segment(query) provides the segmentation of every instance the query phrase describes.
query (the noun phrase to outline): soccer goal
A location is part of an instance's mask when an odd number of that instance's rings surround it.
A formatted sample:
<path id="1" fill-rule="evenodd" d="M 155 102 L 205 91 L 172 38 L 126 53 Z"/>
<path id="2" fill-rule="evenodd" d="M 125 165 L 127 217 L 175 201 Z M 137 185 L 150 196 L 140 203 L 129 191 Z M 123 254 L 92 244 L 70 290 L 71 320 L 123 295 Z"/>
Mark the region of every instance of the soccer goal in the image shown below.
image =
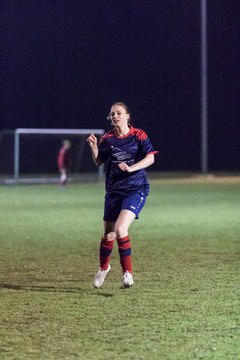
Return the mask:
<path id="1" fill-rule="evenodd" d="M 90 150 L 86 143 L 86 139 L 89 134 L 94 133 L 98 138 L 106 132 L 102 129 L 48 129 L 26 128 L 19 128 L 14 130 L 5 130 L 0 133 L 0 181 L 6 183 L 54 183 L 58 181 L 59 177 L 57 165 L 57 157 L 63 140 L 69 140 L 71 143 L 71 161 L 70 182 L 85 181 L 91 182 L 96 181 L 101 181 L 103 177 L 103 166 L 98 167 L 93 163 Z"/>

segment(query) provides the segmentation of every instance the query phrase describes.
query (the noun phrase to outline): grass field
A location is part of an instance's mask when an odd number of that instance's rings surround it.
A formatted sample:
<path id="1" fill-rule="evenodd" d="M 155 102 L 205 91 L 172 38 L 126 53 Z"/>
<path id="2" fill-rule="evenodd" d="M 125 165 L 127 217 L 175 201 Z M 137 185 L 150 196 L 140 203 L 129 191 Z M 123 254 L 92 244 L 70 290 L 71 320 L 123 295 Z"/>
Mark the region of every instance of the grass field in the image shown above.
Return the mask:
<path id="1" fill-rule="evenodd" d="M 140 217 L 133 225 L 130 231 L 132 242 L 135 285 L 129 289 L 121 288 L 121 274 L 116 245 L 112 257 L 112 268 L 102 289 L 93 289 L 92 282 L 98 267 L 98 246 L 102 231 L 102 211 L 104 190 L 102 184 L 74 184 L 65 189 L 52 185 L 30 186 L 0 186 L 0 242 L 1 246 L 0 277 L 0 359 L 63 359 L 106 360 L 151 359 L 162 360 L 207 359 L 236 360 L 240 358 L 240 178 L 218 180 L 201 178 L 196 180 L 152 181 L 150 195 Z"/>

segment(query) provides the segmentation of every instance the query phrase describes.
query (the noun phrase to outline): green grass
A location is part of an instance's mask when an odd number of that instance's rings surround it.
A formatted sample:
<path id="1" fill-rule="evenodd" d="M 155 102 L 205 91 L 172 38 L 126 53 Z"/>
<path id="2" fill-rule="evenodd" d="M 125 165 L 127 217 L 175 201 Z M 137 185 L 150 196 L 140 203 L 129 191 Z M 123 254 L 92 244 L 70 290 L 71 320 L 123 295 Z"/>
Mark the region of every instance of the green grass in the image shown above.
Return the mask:
<path id="1" fill-rule="evenodd" d="M 98 267 L 98 246 L 102 231 L 103 185 L 71 185 L 64 190 L 54 186 L 18 186 L 0 187 L 0 243 L 1 247 L 0 278 L 1 309 L 0 314 L 0 359 L 64 359 L 105 360 L 151 359 L 162 360 L 207 359 L 236 360 L 240 358 L 240 180 L 233 183 L 226 179 L 226 183 L 213 181 L 183 182 L 153 181 L 149 198 L 139 220 L 135 221 L 130 231 L 132 242 L 135 285 L 129 289 L 121 288 L 121 273 L 116 245 L 112 257 L 112 271 L 108 276 L 102 289 L 93 289 L 92 282 Z"/>

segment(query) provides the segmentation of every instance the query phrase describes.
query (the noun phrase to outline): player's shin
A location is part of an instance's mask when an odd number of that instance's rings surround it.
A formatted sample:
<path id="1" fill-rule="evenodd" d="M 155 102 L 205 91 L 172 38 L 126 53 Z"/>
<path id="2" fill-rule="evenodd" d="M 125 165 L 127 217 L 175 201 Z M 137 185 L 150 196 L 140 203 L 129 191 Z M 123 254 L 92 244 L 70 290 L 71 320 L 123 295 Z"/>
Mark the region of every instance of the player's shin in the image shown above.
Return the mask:
<path id="1" fill-rule="evenodd" d="M 104 238 L 103 237 L 100 243 L 100 251 L 99 255 L 100 261 L 100 267 L 102 270 L 106 270 L 108 267 L 110 260 L 110 258 L 112 251 L 114 243 L 114 240 L 109 241 Z"/>
<path id="2" fill-rule="evenodd" d="M 116 239 L 118 243 L 118 248 L 120 257 L 120 261 L 122 268 L 123 272 L 129 271 L 131 274 L 133 270 L 132 267 L 131 246 L 131 244 L 130 240 L 128 236 L 124 236 L 126 237 Z"/>

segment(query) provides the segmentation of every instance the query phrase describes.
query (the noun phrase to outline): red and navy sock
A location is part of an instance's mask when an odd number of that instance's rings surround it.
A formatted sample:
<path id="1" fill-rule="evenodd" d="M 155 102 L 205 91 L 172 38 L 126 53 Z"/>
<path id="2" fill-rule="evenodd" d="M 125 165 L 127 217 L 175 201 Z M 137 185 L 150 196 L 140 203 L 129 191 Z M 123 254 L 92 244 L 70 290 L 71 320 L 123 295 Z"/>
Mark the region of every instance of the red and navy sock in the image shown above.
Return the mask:
<path id="1" fill-rule="evenodd" d="M 126 237 L 116 239 L 118 243 L 118 248 L 120 257 L 120 261 L 122 268 L 123 272 L 128 271 L 129 271 L 131 274 L 133 270 L 132 267 L 131 246 L 131 244 L 130 240 L 128 236 L 124 236 Z"/>
<path id="2" fill-rule="evenodd" d="M 102 270 L 106 270 L 108 267 L 114 243 L 114 241 L 109 241 L 104 238 L 103 237 L 100 243 L 100 252 L 99 256 L 100 260 L 100 266 Z"/>

